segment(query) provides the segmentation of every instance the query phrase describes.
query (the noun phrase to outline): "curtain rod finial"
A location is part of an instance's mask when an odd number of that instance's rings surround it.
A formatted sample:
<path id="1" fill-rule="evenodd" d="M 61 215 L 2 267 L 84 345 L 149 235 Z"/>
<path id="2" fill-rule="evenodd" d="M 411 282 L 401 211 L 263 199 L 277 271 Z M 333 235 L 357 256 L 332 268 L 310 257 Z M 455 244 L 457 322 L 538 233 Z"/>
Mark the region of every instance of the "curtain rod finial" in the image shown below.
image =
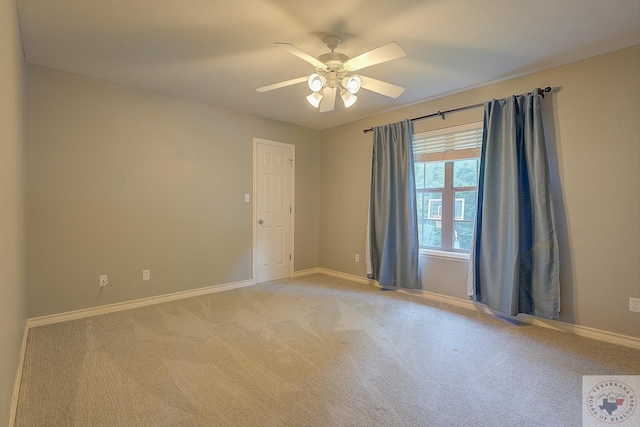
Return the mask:
<path id="1" fill-rule="evenodd" d="M 551 87 L 547 87 L 545 88 L 539 88 L 537 89 L 537 93 L 544 98 L 544 94 L 552 91 L 552 89 Z"/>

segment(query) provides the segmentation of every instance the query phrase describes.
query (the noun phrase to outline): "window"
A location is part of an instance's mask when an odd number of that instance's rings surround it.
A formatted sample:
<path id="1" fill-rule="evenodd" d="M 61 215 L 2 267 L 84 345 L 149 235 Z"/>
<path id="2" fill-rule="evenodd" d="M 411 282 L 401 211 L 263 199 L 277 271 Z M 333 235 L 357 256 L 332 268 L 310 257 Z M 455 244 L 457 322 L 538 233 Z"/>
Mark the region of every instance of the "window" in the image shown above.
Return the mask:
<path id="1" fill-rule="evenodd" d="M 476 211 L 477 185 L 482 137 L 482 123 L 478 122 L 414 135 L 413 141 L 417 195 L 417 207 L 420 248 L 454 252 L 470 252 Z"/>

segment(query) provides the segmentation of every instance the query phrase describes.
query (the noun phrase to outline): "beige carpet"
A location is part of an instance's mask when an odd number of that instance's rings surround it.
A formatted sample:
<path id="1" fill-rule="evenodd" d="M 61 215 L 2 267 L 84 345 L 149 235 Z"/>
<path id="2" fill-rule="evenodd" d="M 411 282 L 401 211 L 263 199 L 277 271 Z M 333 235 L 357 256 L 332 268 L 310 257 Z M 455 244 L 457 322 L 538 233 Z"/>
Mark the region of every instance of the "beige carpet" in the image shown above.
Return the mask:
<path id="1" fill-rule="evenodd" d="M 528 325 L 521 325 L 475 312 L 437 308 L 410 296 L 321 275 L 312 275 L 105 315 L 30 329 L 15 426 L 466 426 L 580 426 L 582 417 L 582 375 L 640 374 L 640 353 L 634 350 Z"/>

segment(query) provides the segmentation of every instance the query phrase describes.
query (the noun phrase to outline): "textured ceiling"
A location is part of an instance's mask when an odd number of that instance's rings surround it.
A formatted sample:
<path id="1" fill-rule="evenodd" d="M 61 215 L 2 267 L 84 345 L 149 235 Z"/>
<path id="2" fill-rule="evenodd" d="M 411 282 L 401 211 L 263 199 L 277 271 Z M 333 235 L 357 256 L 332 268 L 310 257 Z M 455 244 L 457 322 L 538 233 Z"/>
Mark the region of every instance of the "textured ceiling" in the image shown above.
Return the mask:
<path id="1" fill-rule="evenodd" d="M 98 2 L 83 0 L 17 0 L 26 62 L 32 63 L 198 101 L 317 129 L 328 128 L 402 106 L 494 81 L 517 76 L 640 44 L 640 0 L 343 0 L 339 1 L 273 0 L 102 0 Z M 310 106 L 304 98 L 310 91 L 304 83 L 264 93 L 254 91 L 258 87 L 307 75 L 314 71 L 311 65 L 276 46 L 272 42 L 289 42 L 316 57 L 329 51 L 321 39 L 328 34 L 338 34 L 344 41 L 336 50 L 352 57 L 395 40 L 408 52 L 406 57 L 364 69 L 361 74 L 405 87 L 405 92 L 396 100 L 363 90 L 354 106 L 346 110 L 339 100 L 334 111 L 322 113 Z"/>

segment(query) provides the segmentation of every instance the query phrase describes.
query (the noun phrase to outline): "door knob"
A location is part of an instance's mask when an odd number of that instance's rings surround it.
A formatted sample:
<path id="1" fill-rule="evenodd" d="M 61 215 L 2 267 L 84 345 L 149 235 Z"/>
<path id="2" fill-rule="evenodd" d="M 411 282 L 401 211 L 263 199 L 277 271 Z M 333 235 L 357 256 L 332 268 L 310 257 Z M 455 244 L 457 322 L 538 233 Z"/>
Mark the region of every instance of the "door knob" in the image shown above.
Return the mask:
<path id="1" fill-rule="evenodd" d="M 258 223 L 261 225 L 265 222 L 261 219 L 259 219 Z"/>

